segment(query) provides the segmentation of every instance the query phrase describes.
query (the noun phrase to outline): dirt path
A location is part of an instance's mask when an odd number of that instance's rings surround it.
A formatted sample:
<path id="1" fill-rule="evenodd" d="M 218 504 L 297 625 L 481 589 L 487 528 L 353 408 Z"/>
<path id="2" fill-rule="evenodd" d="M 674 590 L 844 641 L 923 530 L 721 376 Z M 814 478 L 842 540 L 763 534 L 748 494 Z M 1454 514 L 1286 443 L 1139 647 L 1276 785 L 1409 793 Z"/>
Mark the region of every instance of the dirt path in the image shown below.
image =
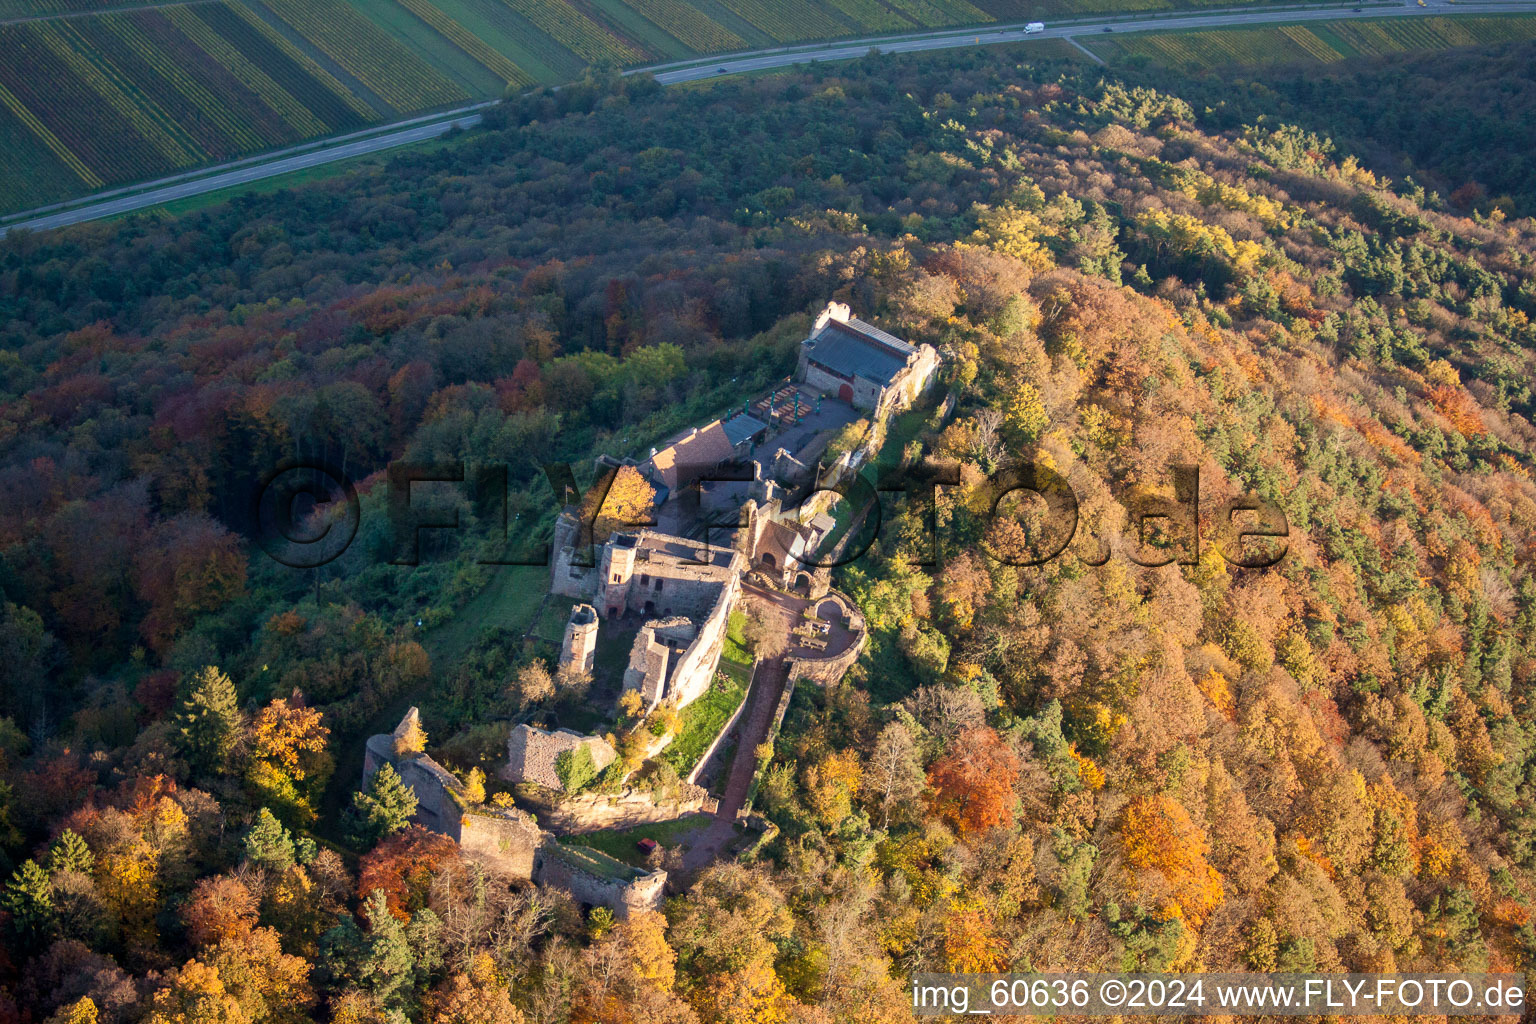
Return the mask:
<path id="1" fill-rule="evenodd" d="M 698 839 L 690 844 L 684 859 L 685 870 L 698 870 L 715 860 L 736 837 L 735 822 L 744 805 L 757 769 L 756 750 L 767 738 L 788 677 L 786 658 L 782 656 L 756 665 L 748 698 L 748 708 L 740 721 L 736 753 L 713 821 Z M 777 619 L 786 636 L 795 623 L 794 613 L 779 602 L 778 595 L 748 585 L 744 588 L 747 598 L 761 614 Z"/>

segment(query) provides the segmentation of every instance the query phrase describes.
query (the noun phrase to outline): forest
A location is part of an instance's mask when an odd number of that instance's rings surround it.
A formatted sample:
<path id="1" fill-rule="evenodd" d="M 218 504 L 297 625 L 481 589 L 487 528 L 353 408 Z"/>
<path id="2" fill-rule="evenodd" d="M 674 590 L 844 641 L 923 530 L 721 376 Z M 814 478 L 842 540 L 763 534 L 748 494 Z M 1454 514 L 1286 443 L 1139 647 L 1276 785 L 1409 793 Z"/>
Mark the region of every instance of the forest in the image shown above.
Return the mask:
<path id="1" fill-rule="evenodd" d="M 488 109 L 485 128 L 339 178 L 170 216 L 156 213 L 0 241 L 0 1022 L 251 1024 L 298 1022 L 813 1024 L 909 1020 L 908 976 L 924 970 L 1526 971 L 1536 955 L 1536 711 L 1525 697 L 1536 678 L 1535 233 L 1528 179 L 1499 176 L 1523 143 L 1478 132 L 1530 98 L 1503 85 L 1536 67 L 1536 43 L 1386 60 L 1335 73 L 1364 91 L 1350 110 L 1283 69 L 1239 91 L 1221 74 L 1035 61 L 1006 49 L 860 61 L 664 91 L 652 79 L 599 74 Z M 548 887 L 508 884 L 409 819 L 415 803 L 389 772 L 358 793 L 361 739 L 419 704 L 432 757 L 477 785 L 508 723 L 551 694 L 524 692 L 539 649 L 521 644 L 545 570 L 484 564 L 501 539 L 500 510 L 442 490 L 462 527 L 424 542 L 420 566 L 391 565 L 384 469 L 394 458 L 507 465 L 510 513 L 547 530 L 556 503 L 540 464 L 635 454 L 786 376 L 815 311 L 832 299 L 943 357 L 942 404 L 912 416 L 881 460 L 957 468 L 933 509 L 939 557 L 926 565 L 921 508 L 896 507 L 868 552 L 835 576 L 866 617 L 872 643 L 840 685 L 799 687 L 762 765 L 755 806 L 778 830 L 754 855 L 679 875 L 663 910 L 618 920 Z M 1130 494 L 1172 494 L 1171 465 L 1199 467 L 1202 508 L 1247 491 L 1279 505 L 1290 527 L 1279 565 L 1248 570 L 1174 535 L 1166 566 L 1097 555 L 1092 538 L 1124 535 Z M 254 482 L 284 457 L 343 466 L 362 496 L 358 540 L 322 569 L 292 570 L 262 553 L 248 507 Z M 1080 536 L 1061 559 L 1022 567 L 1036 513 L 1026 504 L 992 516 L 986 477 L 1022 458 L 1057 471 L 1079 495 Z M 1430 96 L 1465 127 L 1424 143 L 1407 97 Z"/>

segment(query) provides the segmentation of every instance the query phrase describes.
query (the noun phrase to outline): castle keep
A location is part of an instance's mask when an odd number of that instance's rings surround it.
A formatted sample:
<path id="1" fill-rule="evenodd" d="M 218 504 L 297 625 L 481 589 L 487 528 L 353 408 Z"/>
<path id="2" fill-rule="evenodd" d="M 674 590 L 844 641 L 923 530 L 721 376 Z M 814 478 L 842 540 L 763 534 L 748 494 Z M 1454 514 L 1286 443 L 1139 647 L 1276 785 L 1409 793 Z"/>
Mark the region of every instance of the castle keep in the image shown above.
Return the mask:
<path id="1" fill-rule="evenodd" d="M 926 344 L 915 347 L 853 316 L 847 304 L 832 302 L 818 316 L 811 334 L 802 342 L 797 373 L 808 384 L 881 418 L 910 406 L 932 380 L 940 362 L 937 350 Z"/>

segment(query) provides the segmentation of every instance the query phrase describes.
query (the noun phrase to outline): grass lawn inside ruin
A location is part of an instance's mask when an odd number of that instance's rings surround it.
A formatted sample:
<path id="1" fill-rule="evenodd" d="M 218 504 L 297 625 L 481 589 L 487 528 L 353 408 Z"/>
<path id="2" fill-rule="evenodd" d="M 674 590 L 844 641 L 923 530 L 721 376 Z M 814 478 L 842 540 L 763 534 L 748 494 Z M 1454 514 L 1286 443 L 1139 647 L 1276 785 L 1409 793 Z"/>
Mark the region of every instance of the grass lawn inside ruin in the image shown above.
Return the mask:
<path id="1" fill-rule="evenodd" d="M 636 844 L 643 839 L 652 839 L 662 846 L 671 847 L 681 845 L 691 833 L 707 827 L 711 820 L 709 816 L 701 814 L 692 814 L 673 820 L 641 825 L 625 829 L 615 829 L 562 837 L 558 840 L 563 844 L 584 846 L 633 867 L 645 867 L 646 857 Z"/>
<path id="2" fill-rule="evenodd" d="M 687 777 L 726 722 L 737 710 L 746 696 L 747 684 L 737 672 L 728 671 L 726 665 L 722 662 L 722 672 L 716 677 L 709 690 L 698 699 L 680 711 L 681 724 L 679 733 L 660 755 L 659 759 L 671 765 L 680 777 Z"/>

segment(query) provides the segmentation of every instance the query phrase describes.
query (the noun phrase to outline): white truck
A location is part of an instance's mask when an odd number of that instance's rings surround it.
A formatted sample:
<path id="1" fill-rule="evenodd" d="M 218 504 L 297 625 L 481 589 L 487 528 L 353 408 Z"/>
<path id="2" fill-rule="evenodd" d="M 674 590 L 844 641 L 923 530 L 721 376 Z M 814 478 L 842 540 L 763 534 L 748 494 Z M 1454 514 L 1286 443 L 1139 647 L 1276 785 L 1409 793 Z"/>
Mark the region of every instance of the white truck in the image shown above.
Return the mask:
<path id="1" fill-rule="evenodd" d="M 1024 29 L 1026 34 L 1042 33 L 1045 27 L 1043 22 L 1036 22 L 1027 23 Z"/>

